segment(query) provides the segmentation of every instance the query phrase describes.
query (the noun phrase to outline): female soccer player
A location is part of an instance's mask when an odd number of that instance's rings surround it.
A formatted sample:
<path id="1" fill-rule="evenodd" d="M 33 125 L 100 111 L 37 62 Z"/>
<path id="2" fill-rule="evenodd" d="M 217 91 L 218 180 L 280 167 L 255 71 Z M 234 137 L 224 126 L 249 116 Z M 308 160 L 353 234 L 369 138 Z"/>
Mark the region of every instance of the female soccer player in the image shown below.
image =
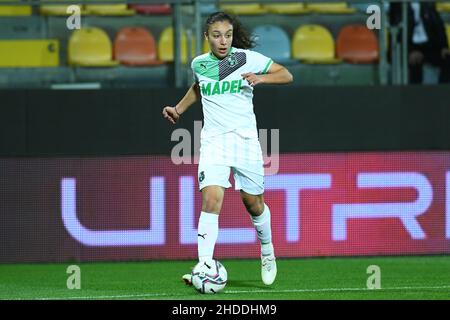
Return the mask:
<path id="1" fill-rule="evenodd" d="M 162 110 L 163 117 L 174 124 L 189 107 L 201 97 L 204 116 L 204 125 L 201 132 L 201 142 L 198 172 L 199 189 L 202 193 L 202 209 L 198 224 L 198 259 L 207 263 L 213 258 L 214 247 L 218 236 L 218 218 L 223 202 L 225 189 L 231 186 L 229 181 L 230 169 L 234 170 L 235 190 L 240 190 L 241 199 L 251 217 L 261 244 L 262 280 L 266 285 L 271 285 L 275 280 L 277 272 L 274 249 L 272 244 L 270 210 L 264 199 L 264 173 L 262 153 L 258 137 L 256 122 L 252 101 L 254 86 L 261 84 L 285 84 L 293 81 L 293 77 L 287 69 L 261 54 L 247 49 L 253 48 L 253 41 L 237 19 L 223 12 L 217 12 L 210 15 L 206 21 L 204 35 L 209 44 L 210 52 L 194 58 L 191 65 L 195 80 L 185 95 L 175 107 L 167 106 Z M 182 277 L 188 285 L 191 279 L 190 275 L 186 275 Z"/>

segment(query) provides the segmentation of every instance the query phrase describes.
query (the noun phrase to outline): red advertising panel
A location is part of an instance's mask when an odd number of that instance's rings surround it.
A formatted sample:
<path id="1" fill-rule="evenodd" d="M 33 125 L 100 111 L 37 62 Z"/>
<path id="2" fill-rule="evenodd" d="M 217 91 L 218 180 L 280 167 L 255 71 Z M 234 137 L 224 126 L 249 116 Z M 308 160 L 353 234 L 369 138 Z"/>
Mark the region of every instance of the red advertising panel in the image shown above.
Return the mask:
<path id="1" fill-rule="evenodd" d="M 201 208 L 201 194 L 198 190 L 196 163 L 174 165 L 170 157 L 160 156 L 107 158 L 0 158 L 0 262 L 131 260 L 170 259 L 195 259 L 197 254 L 197 223 Z M 276 173 L 269 169 L 265 179 L 265 201 L 271 209 L 273 240 L 278 257 L 432 254 L 450 254 L 450 152 L 382 152 L 356 153 L 283 154 L 279 156 Z M 259 257 L 259 246 L 255 230 L 237 192 L 233 187 L 227 190 L 219 221 L 220 230 L 214 257 Z M 235 185 L 231 174 L 230 182 Z"/>

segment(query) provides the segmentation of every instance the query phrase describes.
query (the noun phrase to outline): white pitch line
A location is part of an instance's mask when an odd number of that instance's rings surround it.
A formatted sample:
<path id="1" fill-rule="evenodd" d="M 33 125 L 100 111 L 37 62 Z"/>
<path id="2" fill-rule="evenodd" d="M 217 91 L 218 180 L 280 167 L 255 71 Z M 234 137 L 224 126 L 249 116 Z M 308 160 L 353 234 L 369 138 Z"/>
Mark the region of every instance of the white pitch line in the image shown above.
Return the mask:
<path id="1" fill-rule="evenodd" d="M 293 293 L 297 292 L 301 293 L 306 292 L 323 292 L 356 291 L 369 291 L 374 292 L 372 291 L 387 290 L 406 290 L 429 289 L 450 289 L 450 284 L 445 286 L 436 286 L 414 287 L 392 287 L 376 289 L 360 288 L 330 288 L 308 289 L 294 289 L 272 290 L 258 290 L 238 291 L 234 291 L 230 290 L 223 293 L 232 293 L 230 294 L 237 293 Z"/>
<path id="2" fill-rule="evenodd" d="M 431 289 L 450 289 L 450 285 L 445 285 L 443 286 L 420 286 L 390 287 L 378 289 L 358 288 L 329 288 L 307 289 L 293 289 L 271 290 L 228 290 L 223 292 L 222 294 L 258 293 L 297 293 L 332 292 L 355 291 L 364 291 L 373 292 L 387 290 L 408 290 Z M 146 297 L 151 298 L 151 297 L 174 296 L 187 296 L 190 294 L 181 294 L 159 293 L 151 293 L 147 294 L 125 295 L 115 295 L 89 296 L 67 297 L 53 297 L 39 298 L 36 300 L 64 300 L 87 299 L 92 299 L 135 298 Z"/>
<path id="3" fill-rule="evenodd" d="M 114 295 L 106 296 L 108 295 L 98 296 L 89 296 L 67 297 L 53 297 L 39 298 L 36 300 L 64 300 L 89 299 L 98 299 L 119 298 L 131 298 L 146 297 L 150 297 L 171 296 L 175 296 L 180 295 L 184 296 L 186 294 L 180 294 L 158 293 L 150 293 L 148 294 L 124 295 Z"/>

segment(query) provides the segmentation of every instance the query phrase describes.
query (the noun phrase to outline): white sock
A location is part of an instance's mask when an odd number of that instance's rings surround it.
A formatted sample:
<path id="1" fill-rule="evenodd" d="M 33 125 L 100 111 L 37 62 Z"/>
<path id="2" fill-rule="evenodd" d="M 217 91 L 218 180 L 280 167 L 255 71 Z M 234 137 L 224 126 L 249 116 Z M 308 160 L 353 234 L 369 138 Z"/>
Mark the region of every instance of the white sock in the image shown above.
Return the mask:
<path id="1" fill-rule="evenodd" d="M 219 215 L 217 214 L 204 212 L 202 211 L 200 215 L 198 226 L 198 253 L 199 261 L 205 261 L 212 260 L 213 258 L 214 247 L 218 236 L 219 227 L 218 226 L 218 221 Z"/>
<path id="2" fill-rule="evenodd" d="M 270 255 L 274 253 L 272 242 L 271 227 L 271 217 L 269 207 L 264 203 L 264 210 L 262 214 L 258 216 L 252 216 L 252 220 L 254 225 L 257 232 L 258 239 L 260 240 L 261 246 L 261 255 Z"/>

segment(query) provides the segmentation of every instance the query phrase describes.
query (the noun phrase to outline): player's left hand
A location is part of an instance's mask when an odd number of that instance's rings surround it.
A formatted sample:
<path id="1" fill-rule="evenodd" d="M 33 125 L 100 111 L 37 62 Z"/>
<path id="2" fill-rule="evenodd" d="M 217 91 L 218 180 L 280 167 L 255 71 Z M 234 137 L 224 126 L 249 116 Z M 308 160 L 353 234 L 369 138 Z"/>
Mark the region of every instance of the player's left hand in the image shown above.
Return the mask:
<path id="1" fill-rule="evenodd" d="M 240 75 L 252 86 L 253 87 L 261 83 L 263 83 L 263 79 L 262 76 L 254 74 L 255 73 L 245 73 Z"/>

